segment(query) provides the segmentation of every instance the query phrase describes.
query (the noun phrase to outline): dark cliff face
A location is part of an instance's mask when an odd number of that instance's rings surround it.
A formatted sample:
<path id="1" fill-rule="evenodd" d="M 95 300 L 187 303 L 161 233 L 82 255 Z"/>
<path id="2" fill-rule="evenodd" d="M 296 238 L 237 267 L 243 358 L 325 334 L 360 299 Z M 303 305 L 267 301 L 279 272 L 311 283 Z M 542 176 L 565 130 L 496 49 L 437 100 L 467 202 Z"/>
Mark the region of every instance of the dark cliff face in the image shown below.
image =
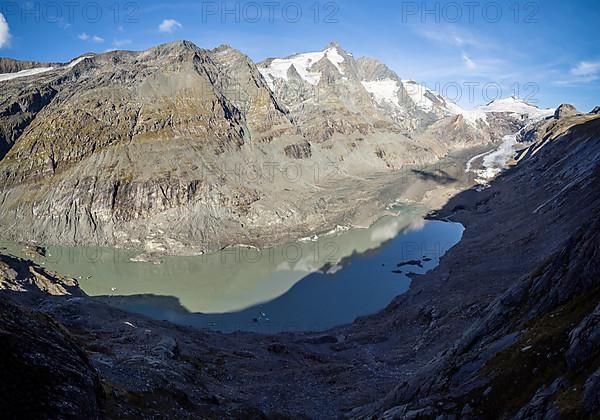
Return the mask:
<path id="1" fill-rule="evenodd" d="M 83 418 L 96 419 L 101 418 L 100 405 L 103 395 L 98 375 L 83 351 L 66 330 L 49 317 L 19 308 L 0 297 L 0 368 L 2 372 L 0 382 L 0 410 L 3 418 Z"/>

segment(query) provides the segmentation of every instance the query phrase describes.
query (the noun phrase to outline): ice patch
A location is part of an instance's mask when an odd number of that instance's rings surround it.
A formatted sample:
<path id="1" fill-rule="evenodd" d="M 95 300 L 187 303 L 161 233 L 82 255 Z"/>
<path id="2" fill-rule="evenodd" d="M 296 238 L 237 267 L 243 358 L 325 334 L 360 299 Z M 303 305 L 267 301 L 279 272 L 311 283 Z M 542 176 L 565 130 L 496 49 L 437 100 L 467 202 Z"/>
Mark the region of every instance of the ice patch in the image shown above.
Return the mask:
<path id="1" fill-rule="evenodd" d="M 484 187 L 488 186 L 490 181 L 496 177 L 508 167 L 510 162 L 514 159 L 516 153 L 517 137 L 516 135 L 508 135 L 503 137 L 502 142 L 498 148 L 490 152 L 478 155 L 467 162 L 466 171 L 475 173 L 478 177 L 474 181 Z M 482 165 L 482 169 L 472 170 L 471 167 L 472 163 L 477 159 L 483 157 Z"/>
<path id="2" fill-rule="evenodd" d="M 419 108 L 427 112 L 433 111 L 433 101 L 427 97 L 427 94 L 432 94 L 432 92 L 423 85 L 411 80 L 402 81 L 402 82 L 407 93 L 410 98 L 415 104 Z"/>
<path id="3" fill-rule="evenodd" d="M 341 65 L 344 61 L 344 57 L 340 55 L 336 48 L 329 48 L 324 51 L 299 54 L 293 56 L 289 58 L 281 59 L 274 59 L 268 67 L 258 69 L 272 89 L 274 79 L 288 80 L 288 72 L 292 65 L 293 65 L 300 76 L 303 80 L 312 85 L 318 85 L 321 78 L 321 72 L 311 71 L 311 68 L 318 62 L 326 57 L 337 69 L 343 76 L 344 72 Z"/>
<path id="4" fill-rule="evenodd" d="M 41 67 L 37 68 L 19 71 L 19 72 L 0 74 L 0 81 L 4 81 L 11 80 L 19 78 L 31 76 L 43 73 L 50 71 L 54 69 L 54 67 Z"/>
<path id="5" fill-rule="evenodd" d="M 66 67 L 68 68 L 72 68 L 81 62 L 87 59 L 95 57 L 90 55 L 91 56 L 83 56 L 76 59 L 70 62 Z"/>
<path id="6" fill-rule="evenodd" d="M 400 106 L 400 102 L 398 94 L 400 87 L 397 81 L 390 79 L 383 79 L 385 80 L 373 81 L 362 81 L 361 83 L 369 93 L 373 95 L 377 103 L 382 104 L 388 103 L 396 106 Z"/>

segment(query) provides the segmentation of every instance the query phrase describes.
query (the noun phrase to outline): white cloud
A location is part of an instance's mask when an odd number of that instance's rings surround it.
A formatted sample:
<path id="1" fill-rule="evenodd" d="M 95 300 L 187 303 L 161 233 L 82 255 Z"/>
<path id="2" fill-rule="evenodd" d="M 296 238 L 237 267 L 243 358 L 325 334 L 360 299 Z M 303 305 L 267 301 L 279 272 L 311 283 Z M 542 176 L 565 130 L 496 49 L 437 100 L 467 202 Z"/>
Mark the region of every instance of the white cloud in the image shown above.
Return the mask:
<path id="1" fill-rule="evenodd" d="M 10 30 L 8 23 L 2 13 L 0 13 L 0 48 L 2 48 L 8 45 L 10 41 L 11 37 Z"/>
<path id="2" fill-rule="evenodd" d="M 463 61 L 468 69 L 471 70 L 473 70 L 477 68 L 477 66 L 473 60 L 468 56 L 467 57 L 466 53 L 463 53 L 462 56 Z"/>
<path id="3" fill-rule="evenodd" d="M 600 61 L 590 62 L 592 61 L 581 61 L 574 67 L 569 71 L 573 76 L 584 77 L 588 77 L 597 75 L 600 71 Z"/>
<path id="4" fill-rule="evenodd" d="M 89 41 L 100 44 L 104 42 L 104 39 L 96 35 L 90 35 L 85 32 L 78 35 L 78 38 L 83 41 Z"/>
<path id="5" fill-rule="evenodd" d="M 592 82 L 595 82 L 600 79 L 600 61 L 581 61 L 569 70 L 569 75 L 553 82 L 554 85 L 566 87 L 575 87 L 584 86 Z"/>
<path id="6" fill-rule="evenodd" d="M 179 22 L 173 19 L 165 19 L 159 26 L 159 31 L 161 32 L 168 33 L 172 33 L 176 31 L 177 29 L 181 29 L 183 25 Z"/>
<path id="7" fill-rule="evenodd" d="M 457 27 L 453 25 L 440 26 L 422 25 L 424 26 L 415 27 L 413 30 L 417 35 L 441 45 L 449 45 L 460 48 L 469 47 L 484 49 L 496 48 L 495 44 L 486 39 L 478 34 L 473 33 Z"/>
<path id="8" fill-rule="evenodd" d="M 128 39 L 114 39 L 112 44 L 116 47 L 121 47 L 126 46 L 132 44 L 132 40 Z"/>

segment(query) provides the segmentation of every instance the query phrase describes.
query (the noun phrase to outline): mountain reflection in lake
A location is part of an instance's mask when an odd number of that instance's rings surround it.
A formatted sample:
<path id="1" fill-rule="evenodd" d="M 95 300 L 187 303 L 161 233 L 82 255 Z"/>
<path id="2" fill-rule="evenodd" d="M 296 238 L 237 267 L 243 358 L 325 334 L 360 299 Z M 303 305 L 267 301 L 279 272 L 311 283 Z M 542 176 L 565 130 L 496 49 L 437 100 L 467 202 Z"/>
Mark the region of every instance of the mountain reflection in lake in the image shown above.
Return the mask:
<path id="1" fill-rule="evenodd" d="M 460 224 L 435 221 L 422 221 L 419 209 L 403 208 L 399 215 L 384 217 L 367 229 L 352 229 L 329 234 L 314 240 L 300 241 L 265 250 L 237 247 L 198 257 L 164 257 L 160 265 L 130 262 L 131 253 L 108 249 L 48 247 L 48 258 L 39 258 L 46 268 L 78 279 L 83 290 L 125 310 L 180 324 L 229 332 L 240 330 L 264 333 L 304 330 L 324 330 L 336 325 L 352 322 L 355 318 L 381 310 L 396 296 L 406 291 L 411 283 L 406 273 L 424 273 L 435 267 L 443 254 L 460 240 L 464 228 Z M 14 244 L 9 249 L 16 250 Z"/>

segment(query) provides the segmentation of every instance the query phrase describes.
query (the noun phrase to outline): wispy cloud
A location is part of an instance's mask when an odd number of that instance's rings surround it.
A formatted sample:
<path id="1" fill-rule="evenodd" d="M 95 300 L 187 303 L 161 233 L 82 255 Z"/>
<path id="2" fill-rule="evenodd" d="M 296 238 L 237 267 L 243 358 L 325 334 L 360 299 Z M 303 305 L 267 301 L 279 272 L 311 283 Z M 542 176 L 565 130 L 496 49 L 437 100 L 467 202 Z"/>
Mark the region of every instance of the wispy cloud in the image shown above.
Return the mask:
<path id="1" fill-rule="evenodd" d="M 554 81 L 553 84 L 555 85 L 567 87 L 574 87 L 581 86 L 600 80 L 600 60 L 595 61 L 581 61 L 579 62 L 569 70 L 569 75 L 559 80 Z"/>
<path id="2" fill-rule="evenodd" d="M 5 18 L 3 14 L 0 13 L 0 48 L 3 48 L 9 45 L 11 37 L 10 29 L 8 23 Z"/>
<path id="3" fill-rule="evenodd" d="M 416 35 L 429 41 L 441 47 L 443 52 L 450 55 L 454 55 L 455 60 L 460 60 L 461 66 L 457 68 L 451 69 L 451 71 L 463 76 L 479 76 L 494 79 L 501 78 L 506 71 L 501 68 L 507 64 L 506 60 L 498 58 L 497 53 L 490 58 L 490 52 L 499 50 L 498 44 L 486 37 L 455 25 L 420 25 L 414 27 L 413 31 Z M 449 62 L 446 63 L 444 71 L 453 66 Z M 439 67 L 436 71 L 442 71 Z"/>
<path id="4" fill-rule="evenodd" d="M 172 33 L 179 29 L 183 27 L 181 23 L 176 20 L 172 19 L 165 19 L 159 26 L 158 28 L 160 32 L 167 33 Z"/>
<path id="5" fill-rule="evenodd" d="M 90 35 L 86 33 L 82 33 L 78 35 L 78 38 L 83 41 L 87 41 L 99 44 L 104 42 L 105 41 L 103 38 L 96 35 Z"/>
<path id="6" fill-rule="evenodd" d="M 494 43 L 493 43 L 481 36 L 470 32 L 464 29 L 451 25 L 437 26 L 423 25 L 415 27 L 414 32 L 421 37 L 442 45 L 450 45 L 459 48 L 472 47 L 482 49 L 488 49 L 494 47 Z"/>
<path id="7" fill-rule="evenodd" d="M 476 63 L 467 55 L 463 51 L 462 57 L 463 61 L 468 69 L 473 70 L 475 70 L 477 67 Z"/>
<path id="8" fill-rule="evenodd" d="M 596 76 L 600 73 L 600 61 L 581 61 L 574 67 L 570 71 L 571 75 L 583 77 Z"/>

